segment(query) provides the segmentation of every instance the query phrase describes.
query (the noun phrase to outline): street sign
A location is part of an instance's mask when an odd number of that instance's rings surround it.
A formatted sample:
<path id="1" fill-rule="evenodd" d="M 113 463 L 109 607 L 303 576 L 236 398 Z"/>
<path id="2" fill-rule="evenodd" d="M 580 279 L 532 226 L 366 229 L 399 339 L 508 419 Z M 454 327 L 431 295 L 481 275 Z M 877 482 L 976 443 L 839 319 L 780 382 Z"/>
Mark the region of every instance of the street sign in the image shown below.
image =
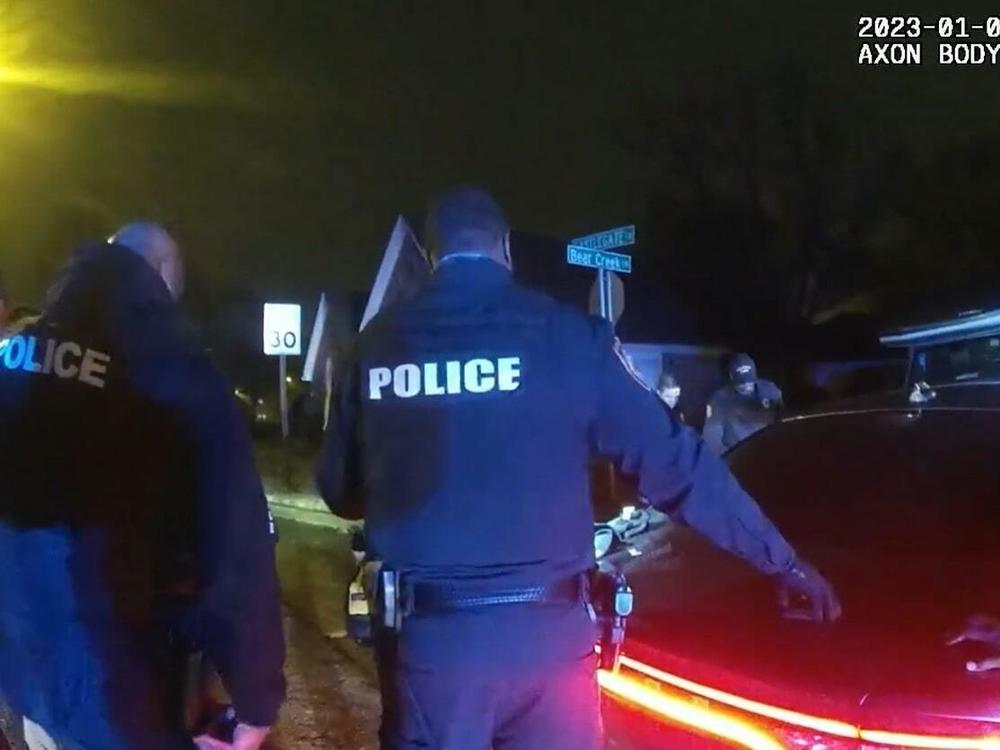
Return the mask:
<path id="1" fill-rule="evenodd" d="M 624 290 L 621 280 L 614 273 L 632 273 L 632 256 L 620 253 L 608 252 L 612 249 L 633 245 L 635 241 L 635 225 L 628 225 L 581 237 L 571 241 L 567 247 L 567 260 L 569 264 L 597 269 L 596 285 L 597 305 L 600 315 L 614 324 L 621 315 L 624 308 Z M 621 294 L 615 294 L 620 286 Z"/>
<path id="2" fill-rule="evenodd" d="M 301 306 L 297 304 L 280 304 L 266 303 L 264 307 L 263 346 L 264 354 L 271 356 L 297 356 L 301 354 Z"/>
<path id="3" fill-rule="evenodd" d="M 631 256 L 623 254 L 592 249 L 578 244 L 570 244 L 567 248 L 567 262 L 570 264 L 619 273 L 631 273 L 632 263 Z"/>
<path id="4" fill-rule="evenodd" d="M 571 241 L 570 245 L 592 250 L 608 250 L 635 244 L 636 229 L 633 224 L 588 235 Z"/>

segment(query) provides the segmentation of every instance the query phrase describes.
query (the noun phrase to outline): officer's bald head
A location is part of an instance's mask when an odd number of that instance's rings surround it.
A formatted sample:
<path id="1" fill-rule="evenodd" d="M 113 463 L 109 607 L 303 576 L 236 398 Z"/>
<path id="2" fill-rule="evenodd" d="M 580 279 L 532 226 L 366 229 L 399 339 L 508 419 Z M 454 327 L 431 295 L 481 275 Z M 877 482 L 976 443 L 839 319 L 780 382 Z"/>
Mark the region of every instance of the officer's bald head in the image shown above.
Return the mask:
<path id="1" fill-rule="evenodd" d="M 455 254 L 481 254 L 509 267 L 511 263 L 509 248 L 509 226 L 500 206 L 488 191 L 474 186 L 460 186 L 447 191 L 435 201 L 428 216 L 427 227 L 433 255 L 439 260 Z"/>
<path id="2" fill-rule="evenodd" d="M 109 238 L 109 242 L 129 249 L 144 258 L 163 279 L 171 294 L 176 300 L 183 291 L 183 263 L 178 245 L 166 230 L 157 223 L 145 221 L 137 221 L 124 226 Z"/>

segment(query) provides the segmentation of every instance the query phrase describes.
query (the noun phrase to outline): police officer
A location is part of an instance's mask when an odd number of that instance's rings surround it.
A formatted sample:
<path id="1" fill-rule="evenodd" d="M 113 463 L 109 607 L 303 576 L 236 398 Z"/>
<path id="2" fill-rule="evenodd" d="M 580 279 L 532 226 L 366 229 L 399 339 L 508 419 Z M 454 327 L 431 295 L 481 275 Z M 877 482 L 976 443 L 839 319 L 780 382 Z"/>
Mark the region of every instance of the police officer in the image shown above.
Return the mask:
<path id="1" fill-rule="evenodd" d="M 198 644 L 217 667 L 241 721 L 226 748 L 258 750 L 284 698 L 283 640 L 273 547 L 265 498 L 254 468 L 250 443 L 229 387 L 185 328 L 175 303 L 184 277 L 175 241 L 159 226 L 140 222 L 122 229 L 110 242 L 77 251 L 52 290 L 41 318 L 0 345 L 0 628 L 0 689 L 16 711 L 28 718 L 29 740 L 44 736 L 63 749 L 166 750 L 194 748 L 166 694 L 175 677 L 169 639 L 182 637 Z M 198 747 L 221 747 L 215 739 L 200 737 Z"/>
<path id="2" fill-rule="evenodd" d="M 835 595 L 820 575 L 803 562 L 695 434 L 665 415 L 655 396 L 630 373 L 613 342 L 612 327 L 514 283 L 507 221 L 491 196 L 478 188 L 458 188 L 446 194 L 431 212 L 428 225 L 437 264 L 431 283 L 413 300 L 380 314 L 365 328 L 337 381 L 319 478 L 322 493 L 334 514 L 364 519 L 371 554 L 399 576 L 401 622 L 395 663 L 382 674 L 384 699 L 392 700 L 390 726 L 383 725 L 383 748 L 592 750 L 602 745 L 595 674 L 595 626 L 585 602 L 584 575 L 594 566 L 593 519 L 587 466 L 593 453 L 614 460 L 625 472 L 638 475 L 642 495 L 728 549 L 811 597 L 827 618 L 839 615 Z"/>
<path id="3" fill-rule="evenodd" d="M 773 382 L 759 378 L 755 361 L 747 354 L 741 353 L 733 356 L 728 364 L 730 383 L 716 392 L 709 401 L 706 412 L 706 421 L 703 433 L 705 442 L 717 453 L 723 453 L 775 421 L 783 404 L 783 393 Z"/>

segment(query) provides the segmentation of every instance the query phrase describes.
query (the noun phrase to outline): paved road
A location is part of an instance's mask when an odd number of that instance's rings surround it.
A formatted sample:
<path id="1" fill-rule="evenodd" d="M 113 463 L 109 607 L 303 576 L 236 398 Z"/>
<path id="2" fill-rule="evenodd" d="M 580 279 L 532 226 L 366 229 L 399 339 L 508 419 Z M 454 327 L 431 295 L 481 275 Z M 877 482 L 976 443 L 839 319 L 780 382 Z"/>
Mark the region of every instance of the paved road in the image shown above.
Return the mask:
<path id="1" fill-rule="evenodd" d="M 286 630 L 288 638 L 288 656 L 286 664 L 288 695 L 276 732 L 268 746 L 274 750 L 377 750 L 376 734 L 380 707 L 371 667 L 341 643 L 324 638 L 314 627 L 286 616 Z"/>
<path id="2" fill-rule="evenodd" d="M 344 598 L 354 562 L 350 549 L 349 527 L 324 512 L 273 506 L 279 531 L 278 566 L 288 615 L 286 621 L 289 649 L 286 671 L 289 683 L 289 696 L 274 744 L 279 750 L 303 750 L 315 748 L 365 750 L 377 748 L 376 733 L 379 710 L 374 668 L 368 652 L 344 638 Z"/>

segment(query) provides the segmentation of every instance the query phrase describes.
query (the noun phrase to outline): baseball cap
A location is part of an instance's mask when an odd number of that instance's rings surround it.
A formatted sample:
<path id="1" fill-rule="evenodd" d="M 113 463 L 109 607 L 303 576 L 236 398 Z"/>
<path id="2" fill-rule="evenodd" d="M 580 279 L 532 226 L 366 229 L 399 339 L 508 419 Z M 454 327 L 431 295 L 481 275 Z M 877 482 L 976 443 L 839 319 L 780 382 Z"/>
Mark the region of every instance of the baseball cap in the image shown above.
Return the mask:
<path id="1" fill-rule="evenodd" d="M 741 353 L 734 356 L 730 362 L 729 373 L 731 381 L 734 385 L 744 385 L 756 382 L 758 378 L 756 365 L 754 361 L 748 354 Z"/>

